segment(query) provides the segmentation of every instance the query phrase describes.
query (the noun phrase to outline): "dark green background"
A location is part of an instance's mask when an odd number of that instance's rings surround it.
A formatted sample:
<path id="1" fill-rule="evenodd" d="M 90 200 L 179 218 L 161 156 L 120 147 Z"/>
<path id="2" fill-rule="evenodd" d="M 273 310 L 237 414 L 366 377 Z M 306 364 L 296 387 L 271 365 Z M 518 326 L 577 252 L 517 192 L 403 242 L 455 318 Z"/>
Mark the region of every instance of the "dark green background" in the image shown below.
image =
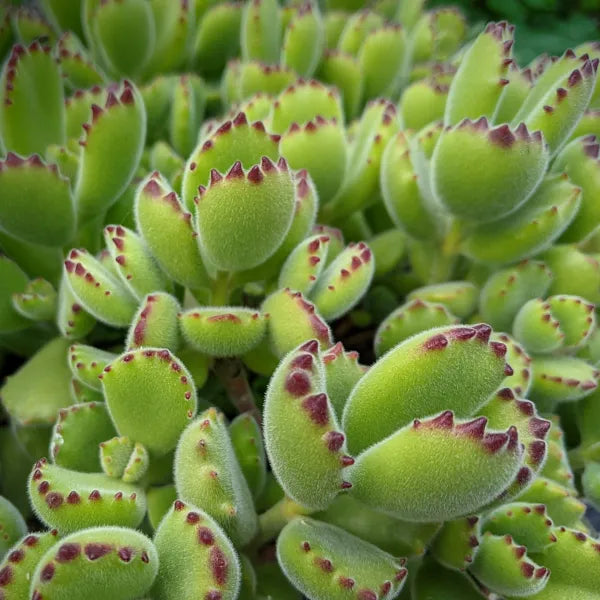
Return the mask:
<path id="1" fill-rule="evenodd" d="M 506 19 L 517 26 L 516 32 L 515 53 L 522 67 L 536 56 L 544 52 L 558 56 L 568 48 L 590 40 L 600 40 L 600 0 L 432 0 L 428 0 L 427 7 L 458 5 L 466 14 L 470 24 L 478 29 L 487 21 Z"/>

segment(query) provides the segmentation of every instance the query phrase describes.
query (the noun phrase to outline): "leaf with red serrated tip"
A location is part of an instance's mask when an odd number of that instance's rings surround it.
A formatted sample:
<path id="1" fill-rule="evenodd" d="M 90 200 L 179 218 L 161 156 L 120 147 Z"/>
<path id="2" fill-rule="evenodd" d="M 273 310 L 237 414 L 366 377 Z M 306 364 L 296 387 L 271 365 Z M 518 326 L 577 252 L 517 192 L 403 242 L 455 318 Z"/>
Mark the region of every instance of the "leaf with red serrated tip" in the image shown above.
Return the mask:
<path id="1" fill-rule="evenodd" d="M 294 212 L 294 187 L 291 174 L 287 168 L 279 167 L 265 171 L 264 165 L 260 169 L 257 165 L 247 172 L 244 177 L 225 178 L 212 182 L 199 199 L 196 209 L 196 221 L 199 235 L 198 242 L 201 252 L 207 263 L 226 271 L 240 271 L 258 266 L 272 256 L 284 240 L 291 226 Z"/>
<path id="2" fill-rule="evenodd" d="M 511 535 L 517 544 L 525 546 L 528 552 L 541 552 L 552 543 L 551 535 L 552 521 L 547 514 L 545 504 L 532 504 L 517 502 L 505 504 L 486 515 L 482 526 L 484 531 L 497 535 Z"/>
<path id="3" fill-rule="evenodd" d="M 3 520 L 6 524 L 5 529 L 9 534 L 9 540 L 6 550 L 10 550 L 0 563 L 0 573 L 11 572 L 10 582 L 5 583 L 2 587 L 5 596 L 10 600 L 11 596 L 15 598 L 25 598 L 29 596 L 29 590 L 31 583 L 31 577 L 38 563 L 47 550 L 56 544 L 58 532 L 56 530 L 24 535 L 17 543 L 10 547 L 16 540 L 12 533 L 10 525 Z M 0 502 L 4 504 L 6 500 L 2 499 Z M 26 525 L 23 531 L 27 532 Z"/>
<path id="4" fill-rule="evenodd" d="M 140 161 L 146 134 L 146 119 L 143 101 L 137 89 L 123 85 L 118 90 L 132 94 L 133 102 L 127 103 L 121 102 L 104 111 L 92 124 L 81 150 L 80 164 L 77 179 L 74 185 L 74 192 L 78 216 L 81 221 L 86 221 L 100 214 L 115 202 L 131 181 Z M 106 177 L 105 173 L 110 173 L 111 177 Z"/>
<path id="5" fill-rule="evenodd" d="M 52 462 L 59 466 L 81 472 L 96 473 L 101 471 L 98 448 L 98 444 L 115 435 L 116 431 L 104 402 L 89 402 L 91 403 L 76 404 L 68 408 L 61 409 L 52 431 L 50 442 L 50 453 Z"/>
<path id="6" fill-rule="evenodd" d="M 546 146 L 541 139 L 517 137 L 515 131 L 504 125 L 491 129 L 487 124 L 482 128 L 468 119 L 441 134 L 435 149 L 431 163 L 432 188 L 435 196 L 446 209 L 456 217 L 477 223 L 494 221 L 509 214 L 525 203 L 539 184 L 548 165 L 549 156 Z M 469 165 L 469 177 L 466 177 L 465 165 Z M 482 197 L 487 198 L 485 203 L 479 202 Z"/>
<path id="7" fill-rule="evenodd" d="M 306 169 L 315 183 L 321 204 L 325 203 L 332 199 L 342 184 L 346 174 L 348 157 L 348 145 L 343 125 L 339 120 L 332 119 L 308 122 L 315 127 L 306 126 L 295 129 L 291 128 L 282 134 L 280 145 L 281 154 L 286 158 L 292 168 Z"/>
<path id="8" fill-rule="evenodd" d="M 266 333 L 267 319 L 264 314 L 250 308 L 234 307 L 200 307 L 183 312 L 179 318 L 180 327 L 185 338 L 192 347 L 210 356 L 237 356 L 247 353 L 260 343 Z"/>
<path id="9" fill-rule="evenodd" d="M 294 122 L 301 126 L 305 125 L 310 121 L 314 121 L 318 115 L 324 119 L 336 119 L 338 123 L 343 121 L 343 113 L 339 94 L 336 89 L 331 89 L 316 80 L 307 81 L 298 80 L 280 93 L 273 105 L 270 117 L 271 129 L 274 133 L 283 134 Z"/>
<path id="10" fill-rule="evenodd" d="M 175 447 L 180 434 L 195 414 L 197 403 L 195 386 L 190 373 L 182 363 L 166 349 L 146 347 L 125 352 L 106 367 L 102 375 L 103 390 L 110 413 L 120 435 L 128 437 L 145 445 L 151 454 L 164 455 Z"/>
<path id="11" fill-rule="evenodd" d="M 0 162 L 0 195 L 2 199 L 0 206 L 0 228 L 12 236 L 28 242 L 45 246 L 62 246 L 69 242 L 75 231 L 75 212 L 68 179 L 60 174 L 55 165 L 48 164 L 35 155 L 26 159 L 9 152 L 4 160 Z"/>
<path id="12" fill-rule="evenodd" d="M 313 338 L 317 339 L 323 348 L 329 347 L 332 343 L 332 334 L 330 328 L 319 313 L 314 304 L 308 301 L 298 292 L 294 292 L 286 288 L 277 291 L 266 298 L 261 307 L 261 311 L 270 315 L 267 334 L 273 352 L 281 358 L 299 344 Z"/>
<path id="13" fill-rule="evenodd" d="M 104 237 L 106 246 L 116 266 L 115 269 L 122 282 L 139 301 L 148 293 L 159 292 L 171 287 L 167 281 L 165 276 L 153 258 L 143 239 L 135 232 L 119 225 L 110 225 L 104 228 Z"/>
<path id="14" fill-rule="evenodd" d="M 481 533 L 481 519 L 476 516 L 469 516 L 446 522 L 442 527 L 434 539 L 431 548 L 433 556 L 443 565 L 448 568 L 463 571 L 471 564 L 478 551 Z"/>
<path id="15" fill-rule="evenodd" d="M 384 597 L 394 598 L 399 594 L 405 583 L 407 571 L 403 566 L 404 562 L 338 527 L 317 521 L 307 517 L 299 517 L 288 523 L 279 536 L 277 543 L 277 559 L 286 576 L 305 596 L 314 600 L 340 600 L 348 598 L 355 594 L 361 600 L 369 600 Z M 378 595 L 382 590 L 387 590 L 384 595 Z"/>
<path id="16" fill-rule="evenodd" d="M 100 320 L 116 327 L 124 327 L 128 325 L 137 307 L 137 302 L 125 286 L 94 257 L 84 250 L 72 250 L 65 261 L 64 272 L 69 285 L 78 302 L 88 312 Z"/>
<path id="17" fill-rule="evenodd" d="M 529 596 L 540 593 L 548 582 L 550 574 L 546 569 L 542 577 L 536 576 L 536 572 L 540 573 L 541 566 L 533 561 L 525 554 L 525 547 L 517 545 L 510 536 L 497 536 L 487 531 L 482 537 L 481 545 L 474 562 L 469 569 L 483 585 L 507 596 Z"/>
<path id="18" fill-rule="evenodd" d="M 476 119 L 483 115 L 491 119 L 499 98 L 503 91 L 503 86 L 498 85 L 498 79 L 502 78 L 508 69 L 508 65 L 504 63 L 505 59 L 510 58 L 510 45 L 505 52 L 505 43 L 513 40 L 513 30 L 506 27 L 501 23 L 489 23 L 485 30 L 478 35 L 461 60 L 458 70 L 451 83 L 444 120 L 448 125 L 454 125 L 464 118 Z"/>
<path id="19" fill-rule="evenodd" d="M 112 525 L 135 528 L 141 523 L 146 511 L 145 495 L 142 488 L 107 476 L 102 473 L 86 473 L 68 469 L 39 460 L 33 467 L 29 478 L 28 489 L 32 506 L 40 520 L 49 527 L 58 529 L 61 535 L 89 527 L 97 527 L 103 525 Z M 121 501 L 115 501 L 114 495 L 120 491 L 122 495 Z"/>
<path id="20" fill-rule="evenodd" d="M 21 46 L 15 46 L 5 63 L 0 82 L 0 127 L 3 148 L 24 155 L 28 155 L 36 152 L 42 154 L 50 144 L 63 144 L 65 140 L 64 133 L 65 116 L 63 87 L 59 68 L 51 54 L 42 51 L 38 43 L 35 49 L 31 47 L 26 50 Z"/>
<path id="21" fill-rule="evenodd" d="M 346 481 L 343 471 L 342 456 L 346 454 L 344 436 L 341 432 L 331 404 L 325 392 L 325 376 L 320 357 L 304 350 L 300 346 L 285 356 L 271 378 L 265 401 L 263 426 L 266 448 L 274 474 L 289 497 L 303 506 L 314 509 L 325 509 L 342 489 Z M 307 452 L 312 457 L 310 463 L 305 460 Z"/>
<path id="22" fill-rule="evenodd" d="M 59 540 L 41 557 L 36 570 L 31 576 L 32 598 L 43 598 L 54 597 L 58 600 L 66 600 L 76 597 L 85 585 L 85 594 L 89 600 L 98 600 L 108 595 L 116 600 L 125 588 L 137 597 L 143 597 L 148 593 L 157 574 L 159 561 L 155 547 L 150 539 L 137 531 L 125 528 L 108 526 L 91 528 L 76 532 Z"/>
<path id="23" fill-rule="evenodd" d="M 181 337 L 179 329 L 178 315 L 180 311 L 180 306 L 175 296 L 162 292 L 155 292 L 143 298 L 136 314 L 133 318 L 127 335 L 125 347 L 129 349 L 141 347 L 160 346 L 175 352 L 179 349 L 181 342 Z"/>
<path id="24" fill-rule="evenodd" d="M 135 208 L 137 228 L 155 258 L 164 272 L 176 282 L 192 289 L 208 287 L 209 278 L 201 259 L 196 240 L 196 233 L 192 223 L 192 215 L 186 212 L 178 197 L 163 178 L 151 175 L 141 182 L 137 191 L 135 201 Z M 177 244 L 172 243 L 177 239 Z"/>
<path id="25" fill-rule="evenodd" d="M 533 377 L 531 389 L 529 395 L 532 400 L 544 407 L 553 407 L 557 402 L 573 401 L 578 400 L 590 394 L 596 389 L 600 373 L 591 365 L 584 360 L 568 356 L 545 356 L 541 355 L 534 357 L 532 365 Z"/>
<path id="26" fill-rule="evenodd" d="M 446 520 L 475 513 L 504 490 L 513 480 L 521 461 L 521 451 L 517 444 L 511 444 L 507 433 L 486 433 L 479 424 L 485 425 L 486 419 L 452 424 L 452 413 L 448 412 L 433 418 L 415 421 L 362 452 L 349 470 L 353 485 L 352 492 L 355 497 L 371 507 L 407 520 L 423 522 Z M 395 457 L 405 457 L 398 461 Z"/>
<path id="27" fill-rule="evenodd" d="M 437 328 L 419 334 L 401 343 L 379 360 L 363 377 L 354 389 L 345 407 L 343 421 L 350 449 L 354 452 L 360 451 L 391 434 L 414 419 L 424 417 L 446 409 L 453 410 L 458 417 L 466 417 L 473 414 L 483 404 L 504 378 L 505 357 L 498 350 L 507 349 L 503 344 L 497 349 L 487 341 L 492 330 L 487 325 L 481 324 L 472 327 L 462 326 Z M 398 402 L 400 396 L 404 401 Z"/>
<path id="28" fill-rule="evenodd" d="M 223 414 L 212 408 L 204 412 L 186 428 L 179 439 L 174 462 L 174 480 L 178 495 L 184 502 L 191 502 L 212 516 L 223 528 L 234 543 L 242 546 L 247 544 L 256 534 L 258 523 L 250 490 L 237 460 Z"/>
<path id="29" fill-rule="evenodd" d="M 370 248 L 362 241 L 355 245 L 351 245 L 336 257 L 320 276 L 310 296 L 324 318 L 330 321 L 335 319 L 347 312 L 358 303 L 366 292 L 373 277 L 375 260 Z"/>
<path id="30" fill-rule="evenodd" d="M 241 579 L 241 565 L 234 546 L 221 527 L 207 512 L 192 504 L 176 500 L 172 507 L 167 511 L 156 532 L 154 540 L 158 552 L 159 564 L 159 572 L 151 594 L 163 600 L 185 599 L 180 589 L 188 590 L 199 598 L 210 600 L 233 600 L 238 597 Z M 189 569 L 189 563 L 181 559 L 183 555 L 173 551 L 174 547 L 180 549 L 195 565 L 193 569 Z"/>

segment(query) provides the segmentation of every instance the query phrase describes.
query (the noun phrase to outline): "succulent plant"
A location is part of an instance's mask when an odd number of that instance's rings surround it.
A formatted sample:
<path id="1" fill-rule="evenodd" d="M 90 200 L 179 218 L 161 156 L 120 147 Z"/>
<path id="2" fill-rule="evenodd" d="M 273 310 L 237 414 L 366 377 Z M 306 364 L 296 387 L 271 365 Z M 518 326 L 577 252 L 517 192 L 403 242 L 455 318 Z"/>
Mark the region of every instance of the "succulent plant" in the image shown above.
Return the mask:
<path id="1" fill-rule="evenodd" d="M 504 21 L 470 29 L 456 8 L 425 10 L 423 1 L 297 1 L 43 0 L 30 8 L 0 8 L 0 365 L 2 369 L 0 442 L 0 599 L 245 600 L 415 600 L 478 599 L 600 600 L 600 542 L 594 517 L 600 509 L 600 329 L 600 178 L 597 74 L 600 46 L 596 41 L 520 66 L 513 55 L 514 27 Z"/>

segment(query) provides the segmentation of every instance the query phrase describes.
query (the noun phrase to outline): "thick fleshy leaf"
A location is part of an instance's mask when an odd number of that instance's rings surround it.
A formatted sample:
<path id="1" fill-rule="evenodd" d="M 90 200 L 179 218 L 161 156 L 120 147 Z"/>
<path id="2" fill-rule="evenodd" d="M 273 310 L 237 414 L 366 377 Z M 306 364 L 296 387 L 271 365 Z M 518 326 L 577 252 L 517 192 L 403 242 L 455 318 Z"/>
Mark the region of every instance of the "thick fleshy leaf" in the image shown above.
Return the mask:
<path id="1" fill-rule="evenodd" d="M 208 8 L 198 26 L 193 44 L 193 53 L 196 65 L 201 75 L 212 78 L 217 77 L 222 73 L 228 61 L 239 54 L 240 46 L 240 35 L 239 37 L 243 6 L 232 3 L 219 3 Z"/>
<path id="2" fill-rule="evenodd" d="M 381 356 L 404 340 L 425 330 L 458 323 L 459 319 L 452 314 L 443 304 L 428 302 L 417 299 L 408 302 L 396 309 L 382 321 L 375 335 L 374 345 L 377 356 Z"/>
<path id="3" fill-rule="evenodd" d="M 260 165 L 255 165 L 245 174 L 240 161 L 236 162 L 225 177 L 212 169 L 210 186 L 205 189 L 201 188 L 197 202 L 196 214 L 199 246 L 203 255 L 209 263 L 222 270 L 237 271 L 255 267 L 270 257 L 282 243 L 291 225 L 294 209 L 294 184 L 286 162 L 282 159 L 275 165 L 268 157 L 263 157 Z"/>
<path id="4" fill-rule="evenodd" d="M 321 15 L 317 6 L 307 2 L 299 8 L 285 29 L 281 52 L 281 63 L 294 70 L 302 77 L 310 77 L 314 72 L 319 62 L 325 39 L 325 33 Z"/>
<path id="5" fill-rule="evenodd" d="M 245 60 L 254 59 L 263 61 L 269 64 L 278 62 L 281 39 L 281 18 L 279 4 L 274 0 L 253 0 L 244 7 L 240 33 L 242 55 Z"/>
<path id="6" fill-rule="evenodd" d="M 0 227 L 9 234 L 25 241 L 46 246 L 60 246 L 69 242 L 75 231 L 75 212 L 68 179 L 59 173 L 56 165 L 45 163 L 37 154 L 25 159 L 9 151 L 4 161 L 0 161 L 0 195 L 4 199 L 0 205 Z"/>
<path id="7" fill-rule="evenodd" d="M 84 249 L 72 249 L 64 263 L 65 267 L 64 273 L 73 294 L 85 310 L 100 320 L 116 327 L 127 327 L 137 308 L 137 301 L 124 284 L 113 274 L 103 267 L 101 263 Z"/>
<path id="8" fill-rule="evenodd" d="M 561 237 L 561 241 L 569 243 L 582 241 L 598 228 L 597 224 L 600 219 L 600 163 L 598 156 L 600 149 L 597 137 L 592 135 L 576 139 L 565 147 L 558 155 L 552 166 L 554 172 L 564 171 L 573 183 L 581 188 L 583 193 L 579 211 L 567 229 Z"/>
<path id="9" fill-rule="evenodd" d="M 504 86 L 510 82 L 505 76 L 511 63 L 514 26 L 505 22 L 489 23 L 481 34 L 480 33 L 463 57 L 451 84 L 445 114 L 445 122 L 450 125 L 455 125 L 464 118 L 475 119 L 484 116 L 491 118 Z"/>
<path id="10" fill-rule="evenodd" d="M 322 360 L 325 373 L 327 394 L 338 418 L 341 419 L 345 404 L 352 390 L 360 379 L 369 368 L 358 363 L 358 353 L 353 351 L 346 352 L 342 344 L 339 342 L 322 355 Z"/>
<path id="11" fill-rule="evenodd" d="M 58 534 L 57 530 L 49 531 L 26 535 L 13 545 L 9 552 L 0 563 L 0 571 L 2 581 L 0 588 L 4 595 L 6 600 L 16 600 L 29 597 L 29 590 L 31 583 L 31 578 L 40 559 L 48 549 L 56 543 Z"/>
<path id="12" fill-rule="evenodd" d="M 541 134 L 536 131 L 532 135 L 524 125 L 511 130 L 507 124 L 492 128 L 483 116 L 478 122 L 466 119 L 454 127 L 444 131 L 437 144 L 432 159 L 432 183 L 435 196 L 446 209 L 455 216 L 469 221 L 480 222 L 494 221 L 511 213 L 524 203 L 535 190 L 543 176 L 548 163 L 548 153 Z"/>
<path id="13" fill-rule="evenodd" d="M 81 472 L 96 473 L 100 472 L 100 465 L 98 444 L 115 434 L 115 429 L 105 404 L 101 402 L 92 402 L 81 404 L 77 404 L 59 411 L 57 422 L 53 428 L 50 443 L 50 455 L 52 462 L 59 466 Z"/>
<path id="14" fill-rule="evenodd" d="M 257 121 L 250 124 L 245 113 L 239 111 L 233 120 L 226 121 L 215 131 L 210 133 L 195 149 L 190 156 L 184 171 L 184 176 L 182 186 L 183 201 L 190 211 L 194 205 L 194 199 L 198 194 L 198 185 L 207 186 L 211 179 L 211 170 L 215 169 L 221 173 L 225 173 L 238 161 L 242 162 L 242 167 L 248 169 L 259 162 L 264 155 L 272 160 L 277 160 L 279 139 L 267 133 L 262 122 Z"/>
<path id="15" fill-rule="evenodd" d="M 111 416 L 120 435 L 129 437 L 135 442 L 140 442 L 152 453 L 158 455 L 165 454 L 174 448 L 181 433 L 187 424 L 195 415 L 197 402 L 194 383 L 190 374 L 184 365 L 166 349 L 154 348 L 144 348 L 129 351 L 117 358 L 105 368 L 102 374 L 103 390 Z"/>
<path id="16" fill-rule="evenodd" d="M 468 516 L 455 520 L 446 522 L 434 539 L 431 548 L 433 556 L 444 566 L 451 569 L 464 570 L 471 564 L 479 549 L 481 530 L 481 519 L 476 516 Z"/>
<path id="17" fill-rule="evenodd" d="M 191 346 L 200 351 L 211 356 L 221 357 L 242 355 L 250 351 L 262 340 L 266 333 L 267 323 L 267 316 L 250 308 L 232 307 L 199 307 L 185 312 L 179 315 L 179 324 L 184 337 Z"/>
<path id="18" fill-rule="evenodd" d="M 352 487 L 344 478 L 343 469 L 354 462 L 352 458 L 345 455 L 345 436 L 340 430 L 334 410 L 326 393 L 326 383 L 317 340 L 312 339 L 293 350 L 284 358 L 271 378 L 265 401 L 264 412 L 264 428 L 265 444 L 273 472 L 288 496 L 300 504 L 312 509 L 325 509 L 340 491 Z M 310 461 L 305 460 L 307 455 L 311 457 Z"/>
<path id="19" fill-rule="evenodd" d="M 581 189 L 573 184 L 565 174 L 546 176 L 526 203 L 515 211 L 499 220 L 481 224 L 466 232 L 463 248 L 464 253 L 474 260 L 493 265 L 505 264 L 528 258 L 548 248 L 565 230 L 578 212 L 582 200 Z"/>
<path id="20" fill-rule="evenodd" d="M 371 282 L 374 270 L 374 259 L 370 249 L 363 241 L 356 244 L 352 243 L 330 263 L 318 279 L 314 288 L 309 296 L 325 319 L 330 320 L 336 319 L 348 311 L 358 303 L 366 292 Z"/>
<path id="21" fill-rule="evenodd" d="M 98 473 L 83 473 L 47 463 L 46 459 L 42 459 L 34 465 L 29 480 L 29 495 L 31 503 L 38 517 L 50 527 L 58 529 L 61 535 L 89 527 L 105 525 L 117 525 L 135 528 L 142 522 L 146 509 L 145 494 L 141 488 L 123 482 Z"/>
<path id="22" fill-rule="evenodd" d="M 338 90 L 324 85 L 315 79 L 307 81 L 299 79 L 280 93 L 273 105 L 269 121 L 270 127 L 274 133 L 282 134 L 286 131 L 295 123 L 299 126 L 303 126 L 309 122 L 314 121 L 318 115 L 326 120 L 334 119 L 338 122 L 343 122 L 343 111 Z"/>
<path id="23" fill-rule="evenodd" d="M 539 297 L 545 297 L 553 276 L 546 264 L 540 261 L 523 261 L 517 265 L 503 270 L 498 271 L 491 275 L 481 290 L 480 303 L 479 309 L 483 318 L 495 328 L 500 331 L 506 331 L 511 330 L 514 318 L 521 307 L 529 300 Z"/>
<path id="24" fill-rule="evenodd" d="M 280 146 L 281 153 L 293 169 L 307 169 L 317 189 L 320 202 L 324 203 L 333 198 L 341 186 L 346 173 L 348 144 L 342 124 L 335 119 L 327 120 L 319 115 L 313 120 L 309 121 L 302 127 L 295 123 L 282 135 Z"/>
<path id="25" fill-rule="evenodd" d="M 169 294 L 157 292 L 148 295 L 143 299 L 137 312 L 131 323 L 127 337 L 126 345 L 129 349 L 133 348 L 153 346 L 162 346 L 172 351 L 178 351 L 181 340 L 178 323 L 178 317 L 180 306 L 177 300 Z"/>
<path id="26" fill-rule="evenodd" d="M 192 151 L 195 145 L 199 130 L 202 125 L 206 102 L 206 93 L 204 83 L 198 76 L 185 74 L 175 80 L 170 112 L 169 127 L 169 136 L 171 144 L 180 155 L 186 156 Z"/>
<path id="27" fill-rule="evenodd" d="M 276 356 L 282 357 L 301 343 L 314 338 L 318 339 L 322 348 L 327 348 L 333 343 L 331 330 L 316 309 L 315 305 L 305 299 L 300 292 L 294 292 L 286 288 L 277 291 L 266 298 L 261 308 L 262 313 L 270 315 L 267 334 L 272 349 Z"/>
<path id="28" fill-rule="evenodd" d="M 19 312 L 13 304 L 13 294 L 24 294 L 28 284 L 28 280 L 27 276 L 21 269 L 17 263 L 3 255 L 0 255 L 0 332 L 3 333 L 20 330 L 26 328 L 30 323 L 29 318 Z"/>
<path id="29" fill-rule="evenodd" d="M 27 526 L 21 514 L 18 510 L 9 500 L 0 495 L 0 524 L 2 527 L 2 536 L 0 539 L 0 561 L 2 560 L 7 552 L 27 531 Z M 8 570 L 0 563 L 0 573 L 12 572 L 9 566 Z"/>
<path id="30" fill-rule="evenodd" d="M 527 597 L 537 600 L 558 600 L 564 598 L 575 597 L 584 600 L 595 600 L 600 582 L 598 566 L 600 558 L 598 550 L 598 542 L 581 531 L 562 527 L 553 530 L 557 542 L 550 545 L 543 554 L 532 554 L 532 558 L 544 565 L 551 573 L 550 579 L 543 592 Z"/>
<path id="31" fill-rule="evenodd" d="M 282 531 L 277 542 L 277 559 L 287 578 L 310 600 L 340 600 L 354 596 L 361 599 L 396 597 L 404 585 L 407 573 L 403 559 L 398 560 L 375 546 L 356 537 L 337 527 L 302 516 L 290 522 Z"/>
<path id="32" fill-rule="evenodd" d="M 240 586 L 240 563 L 233 545 L 216 521 L 207 513 L 191 504 L 176 500 L 159 525 L 154 538 L 160 566 L 152 594 L 158 600 L 190 600 L 197 598 L 228 600 L 236 600 Z"/>
<path id="33" fill-rule="evenodd" d="M 109 225 L 104 230 L 104 237 L 106 245 L 115 263 L 115 268 L 122 282 L 139 301 L 148 293 L 164 290 L 167 286 L 166 278 L 154 260 L 144 242 L 137 233 L 119 225 Z"/>
<path id="34" fill-rule="evenodd" d="M 517 430 L 513 426 L 505 432 L 486 431 L 487 418 L 483 417 L 455 423 L 453 413 L 447 410 L 434 417 L 413 422 L 360 454 L 350 472 L 353 496 L 370 506 L 406 520 L 425 522 L 454 519 L 460 516 L 472 514 L 496 497 L 512 482 L 520 465 L 522 452 L 519 446 Z M 404 457 L 400 461 L 393 457 Z"/>
<path id="35" fill-rule="evenodd" d="M 450 409 L 459 417 L 471 416 L 498 386 L 505 376 L 505 362 L 506 346 L 502 343 L 488 341 L 492 330 L 488 325 L 480 324 L 472 327 L 460 326 L 433 329 L 414 336 L 397 346 L 378 361 L 358 383 L 347 402 L 343 417 L 343 425 L 351 452 L 358 452 L 386 437 L 413 420 L 433 414 L 445 409 Z"/>
<path id="36" fill-rule="evenodd" d="M 178 497 L 199 507 L 215 519 L 234 542 L 242 546 L 248 543 L 256 533 L 258 523 L 250 490 L 237 460 L 227 428 L 222 414 L 211 408 L 204 412 L 186 428 L 179 440 L 175 457 L 174 478 Z"/>
<path id="37" fill-rule="evenodd" d="M 60 283 L 58 298 L 57 325 L 62 335 L 70 340 L 80 339 L 89 333 L 94 327 L 96 322 L 93 316 L 85 310 L 80 302 L 73 292 L 65 274 L 64 273 Z"/>
<path id="38" fill-rule="evenodd" d="M 41 46 L 36 40 L 27 49 L 21 45 L 14 46 L 5 64 L 0 81 L 2 100 L 0 104 L 0 124 L 1 138 L 5 149 L 24 155 L 43 153 L 49 144 L 64 144 L 64 128 L 65 118 L 63 88 L 59 68 L 50 52 L 50 48 Z"/>
<path id="39" fill-rule="evenodd" d="M 12 298 L 12 302 L 14 309 L 26 318 L 37 321 L 47 321 L 52 319 L 56 312 L 57 304 L 57 292 L 49 282 L 40 278 L 36 278 L 28 283 L 24 291 L 13 293 Z"/>
<path id="40" fill-rule="evenodd" d="M 179 284 L 195 289 L 205 287 L 208 283 L 208 277 L 199 252 L 191 213 L 186 212 L 176 193 L 172 191 L 169 185 L 156 171 L 142 182 L 136 194 L 135 209 L 137 227 L 147 245 L 164 272 Z M 172 240 L 178 240 L 175 245 Z"/>
<path id="41" fill-rule="evenodd" d="M 61 337 L 57 337 L 42 347 L 34 356 L 12 375 L 6 378 L 1 391 L 2 404 L 11 417 L 15 422 L 23 425 L 42 424 L 53 424 L 59 409 L 71 403 L 69 388 L 71 375 L 67 362 L 67 352 L 69 345 L 69 341 Z"/>
<path id="42" fill-rule="evenodd" d="M 515 543 L 510 535 L 502 536 L 494 535 L 490 532 L 486 532 L 481 539 L 481 545 L 473 563 L 469 569 L 477 578 L 485 586 L 510 597 L 536 594 L 544 588 L 550 577 L 550 571 L 531 560 L 526 553 L 526 548 Z"/>
<path id="43" fill-rule="evenodd" d="M 407 297 L 408 300 L 421 300 L 427 302 L 438 303 L 443 305 L 453 314 L 463 319 L 472 315 L 476 308 L 479 294 L 478 288 L 473 284 L 467 281 L 451 281 L 443 283 L 430 285 L 419 288 L 410 292 Z"/>
<path id="44" fill-rule="evenodd" d="M 528 552 L 541 552 L 553 542 L 553 535 L 551 531 L 553 524 L 546 511 L 546 507 L 540 503 L 536 505 L 518 502 L 514 503 L 508 503 L 486 515 L 482 530 L 497 535 L 511 535 L 515 542 L 526 547 Z"/>
<path id="45" fill-rule="evenodd" d="M 541 257 L 546 263 L 553 274 L 552 284 L 547 292 L 549 295 L 568 294 L 582 297 L 593 303 L 600 303 L 600 263 L 593 256 L 585 254 L 576 247 L 569 245 L 555 245 L 544 253 Z"/>
<path id="46" fill-rule="evenodd" d="M 131 529 L 115 527 L 98 527 L 76 532 L 60 540 L 41 557 L 31 583 L 32 597 L 50 597 L 59 600 L 70 600 L 85 590 L 85 596 L 90 600 L 101 600 L 109 596 L 115 600 L 127 600 L 134 595 L 143 597 L 150 589 L 158 571 L 158 556 L 153 543 L 144 535 Z"/>
<path id="47" fill-rule="evenodd" d="M 118 75 L 137 76 L 142 70 L 150 58 L 156 43 L 156 33 L 154 19 L 151 4 L 142 0 L 125 0 L 121 1 L 109 0 L 105 2 L 95 2 L 95 8 L 90 16 L 90 22 L 96 47 L 110 71 Z"/>
<path id="48" fill-rule="evenodd" d="M 74 187 L 74 192 L 79 220 L 85 221 L 100 214 L 114 203 L 127 187 L 134 175 L 140 161 L 146 134 L 146 117 L 143 99 L 137 89 L 126 79 L 122 85 L 108 91 L 104 107 L 93 104 L 87 111 L 88 122 L 84 124 L 85 137 L 80 143 L 82 147 L 78 175 Z M 110 173 L 111 177 L 106 177 L 105 173 Z M 110 5 L 117 4 L 111 0 Z"/>
<path id="49" fill-rule="evenodd" d="M 255 500 L 261 494 L 266 484 L 267 476 L 267 464 L 261 429 L 255 419 L 249 413 L 244 413 L 235 418 L 229 426 L 229 432 L 234 451 L 243 474 Z"/>

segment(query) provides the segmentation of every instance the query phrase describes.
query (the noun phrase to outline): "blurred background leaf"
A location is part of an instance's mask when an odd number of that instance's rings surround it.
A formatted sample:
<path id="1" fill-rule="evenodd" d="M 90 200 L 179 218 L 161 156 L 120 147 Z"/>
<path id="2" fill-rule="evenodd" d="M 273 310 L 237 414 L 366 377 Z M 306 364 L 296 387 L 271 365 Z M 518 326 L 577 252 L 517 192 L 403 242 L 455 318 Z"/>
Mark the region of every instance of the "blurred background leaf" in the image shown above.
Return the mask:
<path id="1" fill-rule="evenodd" d="M 427 5 L 431 8 L 438 6 L 459 5 L 477 31 L 491 20 L 508 20 L 517 26 L 516 32 L 515 53 L 522 67 L 544 51 L 552 55 L 560 55 L 568 48 L 600 37 L 600 0 L 438 0 L 430 0 Z"/>

